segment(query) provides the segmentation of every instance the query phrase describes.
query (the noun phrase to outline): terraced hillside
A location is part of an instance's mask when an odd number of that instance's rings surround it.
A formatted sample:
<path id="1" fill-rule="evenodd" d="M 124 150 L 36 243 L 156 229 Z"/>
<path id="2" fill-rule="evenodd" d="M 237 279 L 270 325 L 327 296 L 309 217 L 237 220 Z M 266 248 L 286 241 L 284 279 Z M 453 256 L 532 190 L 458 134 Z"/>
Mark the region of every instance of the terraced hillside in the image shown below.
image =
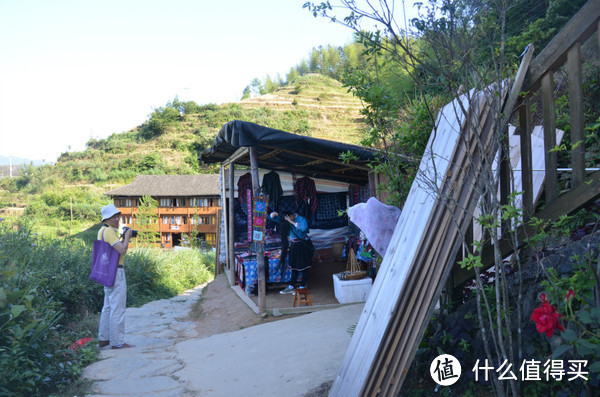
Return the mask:
<path id="1" fill-rule="evenodd" d="M 80 152 L 64 153 L 57 162 L 56 168 L 69 183 L 127 183 L 140 173 L 171 174 L 182 174 L 216 172 L 216 167 L 200 167 L 197 162 L 198 153 L 211 144 L 223 124 L 235 119 L 253 122 L 273 128 L 304 135 L 347 143 L 359 144 L 365 126 L 360 115 L 361 103 L 340 82 L 320 75 L 313 74 L 300 77 L 291 85 L 283 87 L 273 93 L 233 103 L 187 106 L 184 111 L 171 103 L 156 110 L 145 123 L 129 131 L 112 135 L 105 139 L 89 141 L 87 150 Z M 178 108 L 175 116 L 167 120 L 165 115 L 174 113 L 170 106 Z"/>
<path id="2" fill-rule="evenodd" d="M 339 82 L 317 74 L 311 74 L 304 77 L 294 84 L 280 88 L 275 93 L 244 100 L 239 103 L 244 107 L 251 109 L 268 107 L 276 112 L 296 111 L 303 110 L 307 112 L 308 128 L 307 135 L 320 138 L 355 144 L 359 144 L 361 132 L 365 128 L 360 113 L 362 106 L 361 102 L 344 88 Z"/>

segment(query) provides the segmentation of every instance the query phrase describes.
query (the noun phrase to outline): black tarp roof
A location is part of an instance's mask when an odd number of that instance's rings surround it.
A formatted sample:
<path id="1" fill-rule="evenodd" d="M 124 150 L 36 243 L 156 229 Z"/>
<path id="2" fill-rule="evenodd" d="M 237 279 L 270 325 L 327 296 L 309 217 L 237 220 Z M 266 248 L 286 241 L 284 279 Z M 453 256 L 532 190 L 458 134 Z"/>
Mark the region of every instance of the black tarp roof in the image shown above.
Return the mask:
<path id="1" fill-rule="evenodd" d="M 249 122 L 234 120 L 224 125 L 219 132 L 212 146 L 204 150 L 199 157 L 199 161 L 206 163 L 227 163 L 232 160 L 235 164 L 250 165 L 249 153 L 243 148 L 254 147 L 256 152 L 259 168 L 298 173 L 314 178 L 336 180 L 350 183 L 363 185 L 368 182 L 368 174 L 370 170 L 367 164 L 376 159 L 376 152 L 363 147 L 299 135 L 263 126 Z M 355 159 L 346 164 L 340 159 L 340 154 L 350 152 L 354 154 Z"/>

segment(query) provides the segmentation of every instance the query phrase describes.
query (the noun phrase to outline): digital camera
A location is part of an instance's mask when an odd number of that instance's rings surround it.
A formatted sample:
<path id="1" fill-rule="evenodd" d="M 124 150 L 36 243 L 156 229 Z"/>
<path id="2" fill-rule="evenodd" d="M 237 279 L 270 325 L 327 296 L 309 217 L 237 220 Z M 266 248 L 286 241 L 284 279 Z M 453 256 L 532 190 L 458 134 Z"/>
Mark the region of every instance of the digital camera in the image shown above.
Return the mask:
<path id="1" fill-rule="evenodd" d="M 130 235 L 134 238 L 137 237 L 138 233 L 138 231 L 134 229 L 132 229 L 132 235 Z M 130 229 L 129 227 L 123 227 L 123 236 L 126 232 L 126 231 Z"/>

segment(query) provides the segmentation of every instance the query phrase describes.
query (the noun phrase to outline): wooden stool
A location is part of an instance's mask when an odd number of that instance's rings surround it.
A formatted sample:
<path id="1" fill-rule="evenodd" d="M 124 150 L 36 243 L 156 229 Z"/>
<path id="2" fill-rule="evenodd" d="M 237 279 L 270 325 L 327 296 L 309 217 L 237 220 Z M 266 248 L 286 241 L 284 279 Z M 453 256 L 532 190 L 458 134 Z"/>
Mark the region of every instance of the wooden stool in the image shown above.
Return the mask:
<path id="1" fill-rule="evenodd" d="M 312 302 L 310 294 L 310 290 L 309 290 L 305 288 L 300 289 L 295 287 L 293 295 L 293 307 L 298 306 L 299 306 L 304 303 L 304 304 L 312 306 Z"/>

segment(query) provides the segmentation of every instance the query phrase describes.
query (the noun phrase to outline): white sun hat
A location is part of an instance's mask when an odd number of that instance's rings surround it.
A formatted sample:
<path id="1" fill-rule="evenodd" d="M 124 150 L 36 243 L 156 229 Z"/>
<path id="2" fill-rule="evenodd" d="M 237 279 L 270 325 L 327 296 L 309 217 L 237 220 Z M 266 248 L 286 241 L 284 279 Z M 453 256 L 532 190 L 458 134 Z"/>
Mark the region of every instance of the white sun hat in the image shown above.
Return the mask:
<path id="1" fill-rule="evenodd" d="M 104 221 L 110 218 L 116 214 L 119 214 L 120 212 L 114 204 L 109 204 L 101 208 L 102 221 Z"/>

